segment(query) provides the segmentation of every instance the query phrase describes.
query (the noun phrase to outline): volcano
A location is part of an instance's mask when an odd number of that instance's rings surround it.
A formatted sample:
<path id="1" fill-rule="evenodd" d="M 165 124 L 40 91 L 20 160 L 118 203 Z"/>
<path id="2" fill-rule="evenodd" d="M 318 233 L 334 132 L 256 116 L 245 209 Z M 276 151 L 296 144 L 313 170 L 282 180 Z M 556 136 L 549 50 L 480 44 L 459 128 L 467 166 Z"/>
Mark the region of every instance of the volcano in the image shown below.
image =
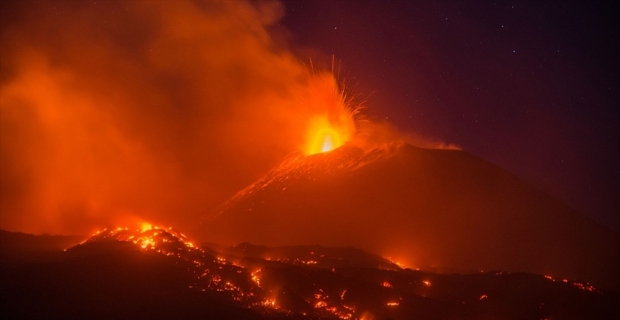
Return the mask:
<path id="1" fill-rule="evenodd" d="M 378 147 L 366 148 L 348 145 L 326 153 L 292 157 L 220 206 L 196 231 L 196 236 L 205 241 L 232 244 L 243 242 L 273 246 L 309 244 L 359 248 L 391 259 L 411 268 L 443 272 L 468 272 L 484 270 L 520 271 L 586 281 L 607 288 L 620 288 L 620 237 L 616 234 L 503 169 L 463 151 L 419 148 L 403 142 L 393 142 Z"/>

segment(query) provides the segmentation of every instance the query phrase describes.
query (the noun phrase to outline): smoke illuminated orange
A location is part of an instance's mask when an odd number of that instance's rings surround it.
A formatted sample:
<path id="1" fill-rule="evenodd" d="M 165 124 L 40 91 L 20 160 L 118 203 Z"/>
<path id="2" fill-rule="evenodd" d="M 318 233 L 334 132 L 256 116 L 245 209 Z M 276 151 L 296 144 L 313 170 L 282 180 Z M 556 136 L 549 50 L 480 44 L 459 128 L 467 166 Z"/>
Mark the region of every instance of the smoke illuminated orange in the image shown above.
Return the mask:
<path id="1" fill-rule="evenodd" d="M 148 4 L 130 1 L 122 5 L 126 18 L 117 20 L 117 1 L 88 6 L 70 1 L 61 6 L 45 2 L 34 8 L 16 1 L 11 3 L 23 18 L 10 20 L 0 33 L 3 72 L 12 76 L 0 78 L 0 165 L 0 229 L 40 233 L 82 234 L 96 226 L 133 223 L 133 216 L 186 228 L 205 211 L 194 208 L 213 208 L 251 180 L 281 162 L 291 152 L 315 153 L 333 149 L 346 142 L 354 131 L 351 114 L 335 76 L 325 68 L 310 68 L 287 50 L 274 50 L 269 27 L 278 24 L 282 11 L 278 1 L 208 1 L 209 5 L 191 1 L 159 1 Z M 316 138 L 320 147 L 310 147 Z M 183 218 L 169 212 L 184 212 Z"/>

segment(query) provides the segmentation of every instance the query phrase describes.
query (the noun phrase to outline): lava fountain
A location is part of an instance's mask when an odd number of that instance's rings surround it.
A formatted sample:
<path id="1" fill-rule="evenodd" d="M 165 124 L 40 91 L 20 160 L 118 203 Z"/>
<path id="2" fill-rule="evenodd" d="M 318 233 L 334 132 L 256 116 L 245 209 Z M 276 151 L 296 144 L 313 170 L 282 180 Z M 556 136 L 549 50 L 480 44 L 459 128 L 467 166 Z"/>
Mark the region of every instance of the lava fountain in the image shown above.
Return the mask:
<path id="1" fill-rule="evenodd" d="M 355 135 L 356 131 L 355 116 L 357 115 L 360 108 L 353 108 L 350 102 L 339 88 L 336 81 L 332 75 L 323 75 L 314 78 L 302 103 L 312 112 L 309 117 L 305 139 L 305 143 L 302 149 L 306 155 L 328 152 L 341 146 L 351 139 Z"/>
<path id="2" fill-rule="evenodd" d="M 332 150 L 342 145 L 351 138 L 352 134 L 347 128 L 342 128 L 333 125 L 325 118 L 316 118 L 312 120 L 308 130 L 307 145 L 305 153 L 309 155 L 311 154 L 327 152 Z"/>

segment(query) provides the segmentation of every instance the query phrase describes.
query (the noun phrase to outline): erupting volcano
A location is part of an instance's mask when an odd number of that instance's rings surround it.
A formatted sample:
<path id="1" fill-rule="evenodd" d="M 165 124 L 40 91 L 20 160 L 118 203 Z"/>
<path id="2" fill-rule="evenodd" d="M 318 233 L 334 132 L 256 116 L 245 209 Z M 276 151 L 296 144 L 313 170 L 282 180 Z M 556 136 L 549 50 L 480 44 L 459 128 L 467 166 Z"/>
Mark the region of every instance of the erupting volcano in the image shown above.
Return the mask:
<path id="1" fill-rule="evenodd" d="M 599 22 L 599 7 L 522 2 L 510 6 L 492 1 L 309 1 L 279 0 L 71 1 L 7 0 L 0 5 L 0 319 L 224 319 L 289 320 L 620 319 L 620 236 L 613 229 L 618 217 L 620 183 L 617 84 L 617 51 L 603 59 L 618 31 Z M 586 69 L 591 61 L 607 63 Z"/>
<path id="2" fill-rule="evenodd" d="M 369 148 L 364 148 L 349 144 L 327 153 L 289 159 L 222 205 L 194 234 L 206 241 L 229 243 L 247 242 L 270 245 L 320 244 L 334 246 L 353 246 L 394 258 L 408 267 L 447 272 L 469 272 L 477 270 L 523 271 L 589 281 L 604 286 L 619 288 L 620 280 L 616 271 L 620 266 L 619 237 L 615 234 L 512 175 L 493 165 L 459 150 L 421 149 L 399 141 Z"/>

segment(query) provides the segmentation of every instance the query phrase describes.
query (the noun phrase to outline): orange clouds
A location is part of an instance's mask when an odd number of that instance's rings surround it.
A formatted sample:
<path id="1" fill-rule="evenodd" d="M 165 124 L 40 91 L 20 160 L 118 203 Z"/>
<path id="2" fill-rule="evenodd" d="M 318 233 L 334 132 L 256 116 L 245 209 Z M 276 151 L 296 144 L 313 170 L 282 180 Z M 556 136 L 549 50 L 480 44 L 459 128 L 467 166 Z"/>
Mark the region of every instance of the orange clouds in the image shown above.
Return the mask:
<path id="1" fill-rule="evenodd" d="M 315 114 L 330 113 L 330 107 L 323 104 L 299 105 L 311 87 L 332 76 L 321 73 L 314 75 L 291 53 L 271 40 L 283 10 L 279 2 L 209 1 L 205 3 L 176 1 L 128 2 L 99 3 L 63 2 L 42 3 L 16 2 L 3 5 L 0 124 L 1 142 L 1 228 L 34 232 L 84 233 L 84 228 L 122 222 L 130 217 L 183 226 L 192 225 L 194 219 L 266 171 L 304 143 L 308 118 Z M 340 100 L 338 89 L 327 93 L 327 99 Z"/>
<path id="2" fill-rule="evenodd" d="M 278 23 L 285 10 L 277 1 L 236 1 L 214 0 L 205 2 L 179 1 L 31 2 L 27 1 L 3 2 L 0 12 L 2 57 L 0 67 L 0 228 L 30 232 L 85 233 L 93 228 L 146 220 L 183 229 L 191 227 L 214 207 L 285 159 L 290 153 L 306 151 L 315 136 L 317 120 L 334 135 L 328 143 L 344 143 L 361 131 L 366 143 L 402 140 L 404 135 L 387 124 L 365 122 L 360 131 L 353 118 L 359 110 L 349 106 L 332 74 L 309 68 L 290 52 L 282 41 L 287 32 Z M 407 135 L 406 141 L 428 147 L 437 145 Z"/>

